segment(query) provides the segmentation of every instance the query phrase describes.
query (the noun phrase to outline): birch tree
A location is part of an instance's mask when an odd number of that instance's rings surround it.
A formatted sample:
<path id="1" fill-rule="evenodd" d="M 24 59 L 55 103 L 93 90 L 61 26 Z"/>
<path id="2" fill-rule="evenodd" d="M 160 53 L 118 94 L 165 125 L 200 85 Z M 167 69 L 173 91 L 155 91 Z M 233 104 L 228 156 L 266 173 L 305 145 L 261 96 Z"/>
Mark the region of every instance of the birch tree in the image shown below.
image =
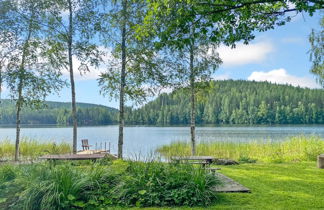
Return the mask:
<path id="1" fill-rule="evenodd" d="M 312 30 L 311 35 L 310 33 L 309 40 L 311 45 L 310 54 L 310 59 L 312 63 L 312 66 L 310 71 L 317 76 L 319 84 L 320 83 L 324 88 L 324 16 L 323 16 L 320 21 L 320 25 L 321 29 L 319 30 Z"/>
<path id="2" fill-rule="evenodd" d="M 158 88 L 158 83 L 164 80 L 165 75 L 161 70 L 162 60 L 154 50 L 150 38 L 138 40 L 135 33 L 135 26 L 143 21 L 144 13 L 146 9 L 145 1 L 141 0 L 123 0 L 117 1 L 106 7 L 106 12 L 104 16 L 101 30 L 101 34 L 103 42 L 108 48 L 112 49 L 111 52 L 110 60 L 106 61 L 108 65 L 108 71 L 100 75 L 99 84 L 102 87 L 101 92 L 111 98 L 115 98 L 119 99 L 119 124 L 118 147 L 118 158 L 123 158 L 123 143 L 124 135 L 125 113 L 125 101 L 129 100 L 137 103 L 141 103 Z"/>
<path id="3" fill-rule="evenodd" d="M 84 74 L 90 71 L 90 66 L 98 67 L 100 60 L 100 56 L 101 54 L 96 44 L 91 40 L 95 35 L 95 27 L 97 18 L 96 13 L 96 0 L 48 0 L 48 8 L 47 12 L 49 16 L 46 23 L 49 27 L 49 31 L 48 35 L 53 43 L 60 51 L 55 60 L 61 63 L 60 68 L 61 71 L 67 70 L 69 72 L 69 76 L 71 92 L 72 109 L 73 131 L 73 153 L 77 153 L 77 111 L 76 102 L 75 79 L 75 69 L 79 70 L 80 74 Z M 82 64 L 76 68 L 74 62 L 76 59 Z"/>
<path id="4" fill-rule="evenodd" d="M 4 68 L 4 73 L 3 78 L 12 98 L 16 101 L 16 132 L 15 155 L 15 161 L 19 161 L 20 127 L 21 111 L 26 105 L 35 108 L 39 108 L 47 95 L 57 92 L 65 83 L 60 78 L 61 74 L 52 64 L 50 59 L 47 55 L 53 50 L 45 38 L 40 24 L 42 20 L 44 8 L 42 2 L 37 0 L 26 0 L 24 1 L 10 1 L 9 9 L 2 15 L 1 24 L 1 32 L 2 36 L 10 35 L 2 40 L 5 47 L 10 53 L 7 56 Z"/>

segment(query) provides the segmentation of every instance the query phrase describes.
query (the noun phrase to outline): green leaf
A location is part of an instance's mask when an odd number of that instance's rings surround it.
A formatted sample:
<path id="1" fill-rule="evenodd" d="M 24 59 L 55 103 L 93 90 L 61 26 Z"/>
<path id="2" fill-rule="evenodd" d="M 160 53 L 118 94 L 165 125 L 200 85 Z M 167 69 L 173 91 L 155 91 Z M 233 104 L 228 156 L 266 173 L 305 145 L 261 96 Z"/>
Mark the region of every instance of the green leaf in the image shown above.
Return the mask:
<path id="1" fill-rule="evenodd" d="M 83 208 L 84 206 L 85 208 L 85 203 L 82 201 L 77 201 L 73 203 L 74 206 Z"/>
<path id="2" fill-rule="evenodd" d="M 146 190 L 141 190 L 137 192 L 141 195 L 144 195 L 146 192 Z"/>
<path id="3" fill-rule="evenodd" d="M 89 200 L 89 202 L 88 203 L 92 205 L 96 205 L 98 203 L 94 200 Z"/>
<path id="4" fill-rule="evenodd" d="M 140 207 L 141 206 L 141 202 L 139 201 L 137 201 L 135 205 L 137 206 L 135 207 Z"/>
<path id="5" fill-rule="evenodd" d="M 0 198 L 0 204 L 6 202 L 7 198 Z"/>
<path id="6" fill-rule="evenodd" d="M 67 197 L 69 201 L 71 201 L 75 200 L 75 196 L 74 196 L 70 194 L 67 196 Z"/>

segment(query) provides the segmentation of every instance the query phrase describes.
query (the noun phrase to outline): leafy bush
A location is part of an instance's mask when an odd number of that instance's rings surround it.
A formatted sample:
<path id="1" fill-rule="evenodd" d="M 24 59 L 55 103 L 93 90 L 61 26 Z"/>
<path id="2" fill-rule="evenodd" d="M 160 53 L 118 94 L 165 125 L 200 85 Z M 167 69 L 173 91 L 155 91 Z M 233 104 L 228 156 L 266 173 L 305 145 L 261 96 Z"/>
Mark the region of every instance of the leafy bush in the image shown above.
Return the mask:
<path id="1" fill-rule="evenodd" d="M 187 205 L 185 206 L 201 205 L 205 206 L 211 203 L 215 198 L 215 194 L 212 189 L 218 182 L 215 176 L 206 173 L 204 169 L 199 168 L 195 168 L 191 165 L 187 164 L 166 164 L 159 162 L 149 162 L 145 163 L 139 162 L 130 162 L 124 177 L 115 188 L 112 194 L 114 199 L 119 205 L 138 206 L 172 206 Z"/>
<path id="2" fill-rule="evenodd" d="M 13 168 L 15 176 L 10 178 L 11 180 L 22 188 L 20 193 L 18 193 L 19 199 L 14 205 L 16 207 L 33 210 L 42 209 L 68 209 L 79 208 L 94 209 L 103 207 L 120 206 L 178 206 L 182 205 L 191 206 L 205 206 L 211 204 L 215 198 L 215 193 L 212 189 L 218 182 L 217 178 L 204 170 L 188 164 L 171 164 L 153 161 L 149 162 L 141 162 L 116 160 L 105 165 L 103 163 L 74 166 L 69 162 L 61 162 L 55 165 L 51 164 L 37 164 L 21 166 Z M 12 170 L 6 170 L 6 175 Z"/>

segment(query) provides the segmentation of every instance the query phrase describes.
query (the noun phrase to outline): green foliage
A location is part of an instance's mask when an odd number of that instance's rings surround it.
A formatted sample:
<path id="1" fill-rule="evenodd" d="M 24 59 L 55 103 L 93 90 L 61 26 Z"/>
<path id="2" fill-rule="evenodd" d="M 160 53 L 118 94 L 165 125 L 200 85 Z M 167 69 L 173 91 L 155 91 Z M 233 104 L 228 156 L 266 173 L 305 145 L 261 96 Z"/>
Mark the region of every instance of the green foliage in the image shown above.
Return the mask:
<path id="1" fill-rule="evenodd" d="M 144 37 L 153 34 L 157 35 L 159 40 L 158 45 L 172 45 L 181 48 L 188 45 L 191 40 L 187 33 L 192 29 L 192 23 L 195 23 L 196 30 L 193 36 L 196 38 L 205 37 L 209 38 L 210 42 L 218 43 L 223 43 L 227 45 L 235 46 L 236 42 L 241 41 L 247 43 L 255 38 L 255 31 L 263 32 L 272 29 L 277 26 L 281 26 L 290 21 L 292 17 L 297 13 L 293 12 L 305 12 L 311 15 L 316 11 L 323 8 L 322 1 L 302 1 L 298 0 L 286 1 L 282 1 L 264 0 L 260 1 L 240 0 L 235 1 L 221 0 L 216 1 L 212 0 L 208 0 L 203 2 L 199 0 L 184 1 L 174 0 L 149 0 L 148 9 L 144 24 L 137 27 L 138 37 Z"/>
<path id="2" fill-rule="evenodd" d="M 197 145 L 197 155 L 208 156 L 213 156 L 217 158 L 227 158 L 250 163 L 254 162 L 257 160 L 263 162 L 274 162 L 278 163 L 283 162 L 308 161 L 315 161 L 318 155 L 324 153 L 324 140 L 318 137 L 308 137 L 301 136 L 297 137 L 292 137 L 282 142 L 261 141 L 249 142 L 203 142 Z M 162 146 L 156 150 L 165 157 L 177 156 L 181 155 L 185 156 L 190 155 L 190 144 L 179 142 L 175 142 L 170 145 Z"/>
<path id="3" fill-rule="evenodd" d="M 16 207 L 22 207 L 25 209 L 62 209 L 81 208 L 92 209 L 116 206 L 176 206 L 186 205 L 189 206 L 204 206 L 209 205 L 214 202 L 216 197 L 212 189 L 214 185 L 219 183 L 215 176 L 208 173 L 203 169 L 183 164 L 179 165 L 150 161 L 152 162 L 140 162 L 116 160 L 108 165 L 96 164 L 73 166 L 68 163 L 60 163 L 56 165 L 45 164 L 22 165 L 19 167 L 10 167 L 0 170 L 0 177 L 7 177 L 6 180 L 11 184 L 15 183 L 22 188 L 17 202 L 6 204 Z M 9 191 L 1 195 L 1 187 L 4 186 L 0 181 L 0 196 L 7 198 L 11 196 Z M 13 171 L 16 176 L 7 176 Z"/>
<path id="4" fill-rule="evenodd" d="M 320 124 L 324 123 L 324 106 L 322 102 L 324 97 L 324 92 L 320 90 L 273 84 L 266 82 L 238 81 L 229 80 L 225 81 L 213 81 L 208 84 L 209 88 L 198 93 L 196 112 L 197 113 L 196 120 L 197 124 Z M 178 89 L 169 94 L 161 94 L 158 98 L 142 107 L 128 112 L 126 121 L 130 124 L 169 125 L 189 124 L 190 120 L 189 109 L 190 111 L 190 103 L 187 89 Z"/>
<path id="5" fill-rule="evenodd" d="M 21 159 L 32 160 L 36 159 L 40 156 L 47 154 L 63 154 L 70 153 L 71 151 L 71 145 L 67 143 L 62 142 L 62 143 L 57 144 L 50 142 L 42 142 L 26 138 L 25 139 L 24 137 L 20 143 L 20 151 Z M 0 141 L 0 159 L 10 160 L 14 157 L 15 149 L 15 145 L 10 141 L 5 139 Z"/>
<path id="6" fill-rule="evenodd" d="M 114 190 L 115 197 L 114 197 L 119 205 L 139 206 L 178 206 L 183 205 L 187 206 L 208 205 L 215 199 L 215 195 L 211 188 L 218 183 L 215 177 L 205 172 L 205 170 L 201 168 L 195 168 L 189 164 L 178 164 L 178 165 L 155 162 L 149 162 L 145 163 L 137 162 L 129 162 L 129 166 L 127 169 L 127 174 Z"/>
<path id="7" fill-rule="evenodd" d="M 23 200 L 25 209 L 50 209 L 52 208 L 63 209 L 78 205 L 80 208 L 80 203 L 75 203 L 77 196 L 81 193 L 82 189 L 88 182 L 88 176 L 86 176 L 79 171 L 74 168 L 67 165 L 60 165 L 50 169 L 44 166 L 34 167 L 23 176 L 28 179 L 30 183 L 27 183 L 26 188 L 21 196 L 22 201 Z"/>
<path id="8" fill-rule="evenodd" d="M 109 99 L 123 97 L 125 101 L 129 100 L 136 103 L 144 103 L 149 96 L 153 96 L 158 88 L 158 83 L 164 81 L 165 77 L 164 73 L 167 71 L 167 65 L 161 65 L 165 62 L 158 56 L 158 52 L 153 46 L 152 37 L 146 37 L 140 40 L 136 38 L 135 26 L 143 23 L 146 10 L 146 1 L 138 0 L 121 0 L 107 3 L 104 6 L 104 13 L 100 12 L 101 22 L 100 35 L 102 38 L 102 42 L 107 48 L 111 48 L 111 55 L 106 63 L 107 67 L 107 71 L 101 74 L 98 80 L 102 94 L 111 98 Z"/>
<path id="9" fill-rule="evenodd" d="M 310 71 L 316 75 L 318 76 L 318 80 L 320 84 L 324 87 L 324 15 L 321 19 L 320 25 L 321 27 L 321 31 L 317 31 L 313 30 L 312 31 L 309 37 L 310 45 L 311 43 L 310 56 L 310 60 L 311 60 L 313 64 Z"/>
<path id="10" fill-rule="evenodd" d="M 72 103 L 52 102 L 45 102 L 45 106 L 38 110 L 29 109 L 27 108 L 22 111 L 22 117 L 21 122 L 22 124 L 35 125 L 45 124 L 50 125 L 73 125 L 72 116 L 70 108 Z M 104 106 L 91 104 L 81 103 L 77 103 L 77 107 L 78 125 L 103 125 L 112 124 L 117 122 L 117 116 L 118 110 L 116 109 Z M 0 124 L 4 124 L 7 125 L 16 123 L 15 114 L 15 106 L 12 101 L 3 99 L 1 101 L 0 120 Z"/>
<path id="11" fill-rule="evenodd" d="M 4 69 L 1 80 L 8 89 L 10 96 L 16 100 L 16 106 L 22 108 L 23 106 L 38 107 L 44 101 L 45 97 L 51 94 L 57 93 L 66 83 L 60 78 L 61 73 L 53 64 L 48 54 L 52 47 L 44 37 L 45 28 L 43 24 L 45 12 L 43 1 L 26 0 L 24 1 L 11 1 L 6 12 L 2 15 L 0 30 L 1 34 L 10 35 L 6 39 L 1 38 L 0 46 L 6 49 L 4 57 L 1 56 L 1 65 Z M 2 59 L 6 59 L 4 63 Z"/>
<path id="12" fill-rule="evenodd" d="M 14 166 L 10 165 L 4 165 L 0 167 L 0 183 L 7 182 L 12 180 L 16 178 L 16 172 Z"/>

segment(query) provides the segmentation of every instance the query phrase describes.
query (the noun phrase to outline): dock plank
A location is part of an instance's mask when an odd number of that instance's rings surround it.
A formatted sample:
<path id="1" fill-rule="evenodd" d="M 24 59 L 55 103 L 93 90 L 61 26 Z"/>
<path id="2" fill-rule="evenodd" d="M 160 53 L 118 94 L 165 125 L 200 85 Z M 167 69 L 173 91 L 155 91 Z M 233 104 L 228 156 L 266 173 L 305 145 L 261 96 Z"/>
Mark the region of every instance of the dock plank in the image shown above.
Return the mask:
<path id="1" fill-rule="evenodd" d="M 216 173 L 215 176 L 217 176 L 222 183 L 221 185 L 218 185 L 214 187 L 214 191 L 216 192 L 233 193 L 238 192 L 245 193 L 249 193 L 251 192 L 250 189 L 249 189 L 242 185 L 230 178 L 220 173 Z"/>
<path id="2" fill-rule="evenodd" d="M 67 154 L 63 155 L 47 155 L 40 157 L 40 159 L 51 160 L 86 160 L 97 159 L 101 159 L 105 157 L 110 154 Z"/>
<path id="3" fill-rule="evenodd" d="M 210 156 L 183 156 L 185 157 L 178 156 L 174 156 L 170 158 L 173 160 L 211 160 L 215 159 L 214 157 Z"/>

